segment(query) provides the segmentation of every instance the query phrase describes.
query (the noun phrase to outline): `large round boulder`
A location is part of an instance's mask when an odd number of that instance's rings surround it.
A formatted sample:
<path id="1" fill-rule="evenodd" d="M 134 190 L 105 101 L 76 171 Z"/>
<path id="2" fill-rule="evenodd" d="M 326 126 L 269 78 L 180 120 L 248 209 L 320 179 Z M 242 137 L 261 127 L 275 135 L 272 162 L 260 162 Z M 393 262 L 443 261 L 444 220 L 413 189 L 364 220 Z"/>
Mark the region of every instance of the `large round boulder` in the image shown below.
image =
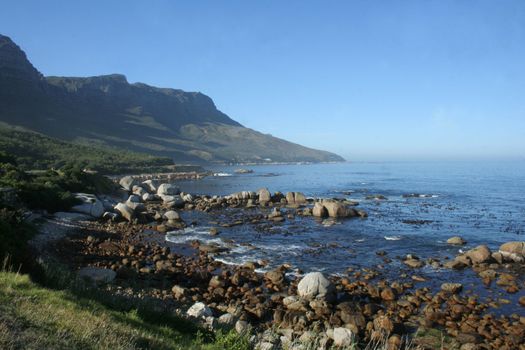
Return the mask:
<path id="1" fill-rule="evenodd" d="M 173 184 L 169 184 L 163 183 L 165 184 L 161 184 L 158 188 L 156 193 L 160 196 L 170 195 L 169 196 L 177 195 L 180 193 L 180 189 L 174 185 Z"/>
<path id="2" fill-rule="evenodd" d="M 335 291 L 334 287 L 330 281 L 320 272 L 312 272 L 305 275 L 300 281 L 297 288 L 298 295 L 303 298 L 310 300 L 311 299 L 321 299 L 329 301 L 333 299 L 335 295 L 334 293 Z"/>
<path id="3" fill-rule="evenodd" d="M 487 262 L 492 259 L 491 258 L 491 252 L 489 248 L 485 245 L 480 245 L 466 252 L 465 255 L 468 259 L 469 258 L 473 265 L 474 264 L 478 264 Z"/>

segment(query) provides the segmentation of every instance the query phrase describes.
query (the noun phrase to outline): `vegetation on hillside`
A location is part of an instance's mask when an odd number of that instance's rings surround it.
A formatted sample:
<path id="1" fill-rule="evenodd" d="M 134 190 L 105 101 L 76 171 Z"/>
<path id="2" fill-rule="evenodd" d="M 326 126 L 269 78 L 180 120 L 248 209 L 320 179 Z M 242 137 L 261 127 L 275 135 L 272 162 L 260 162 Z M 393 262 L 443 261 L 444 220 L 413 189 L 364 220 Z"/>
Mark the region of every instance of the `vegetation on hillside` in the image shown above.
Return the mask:
<path id="1" fill-rule="evenodd" d="M 61 168 L 66 165 L 79 168 L 95 170 L 104 174 L 118 174 L 138 172 L 150 172 L 163 170 L 165 166 L 172 165 L 173 161 L 169 158 L 149 155 L 106 146 L 78 144 L 62 141 L 36 133 L 6 126 L 0 125 L 0 151 L 4 153 L 0 158 L 0 162 L 4 162 L 3 157 L 8 157 L 15 161 L 21 169 L 26 170 Z"/>

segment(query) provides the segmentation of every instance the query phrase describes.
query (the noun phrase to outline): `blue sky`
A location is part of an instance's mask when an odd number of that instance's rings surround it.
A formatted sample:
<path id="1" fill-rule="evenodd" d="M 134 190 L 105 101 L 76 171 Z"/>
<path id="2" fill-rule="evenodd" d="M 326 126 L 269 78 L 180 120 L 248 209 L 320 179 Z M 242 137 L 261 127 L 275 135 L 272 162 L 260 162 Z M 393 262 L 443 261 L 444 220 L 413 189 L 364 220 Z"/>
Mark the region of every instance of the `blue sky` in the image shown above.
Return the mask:
<path id="1" fill-rule="evenodd" d="M 117 73 L 125 74 L 129 81 L 202 92 L 213 98 L 218 108 L 248 127 L 309 146 L 334 151 L 351 160 L 481 158 L 525 158 L 525 1 L 422 1 L 129 1 L 47 1 L 1 0 L 0 33 L 10 36 L 23 48 L 35 66 L 46 75 L 84 76 Z"/>

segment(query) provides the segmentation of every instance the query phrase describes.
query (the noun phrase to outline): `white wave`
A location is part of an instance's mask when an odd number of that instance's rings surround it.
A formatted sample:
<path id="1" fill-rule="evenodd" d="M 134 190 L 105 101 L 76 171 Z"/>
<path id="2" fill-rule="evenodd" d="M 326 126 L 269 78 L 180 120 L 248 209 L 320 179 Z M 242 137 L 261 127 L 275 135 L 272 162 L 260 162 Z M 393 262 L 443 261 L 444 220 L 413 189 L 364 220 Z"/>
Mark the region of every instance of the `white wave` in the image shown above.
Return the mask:
<path id="1" fill-rule="evenodd" d="M 354 241 L 359 242 L 363 242 L 367 239 L 362 238 L 361 239 L 357 239 Z"/>
<path id="2" fill-rule="evenodd" d="M 401 237 L 399 236 L 384 236 L 384 239 L 387 240 L 396 241 L 401 240 Z"/>
<path id="3" fill-rule="evenodd" d="M 225 177 L 232 176 L 232 174 L 230 173 L 217 172 L 219 173 L 214 173 L 213 176 L 221 177 Z"/>

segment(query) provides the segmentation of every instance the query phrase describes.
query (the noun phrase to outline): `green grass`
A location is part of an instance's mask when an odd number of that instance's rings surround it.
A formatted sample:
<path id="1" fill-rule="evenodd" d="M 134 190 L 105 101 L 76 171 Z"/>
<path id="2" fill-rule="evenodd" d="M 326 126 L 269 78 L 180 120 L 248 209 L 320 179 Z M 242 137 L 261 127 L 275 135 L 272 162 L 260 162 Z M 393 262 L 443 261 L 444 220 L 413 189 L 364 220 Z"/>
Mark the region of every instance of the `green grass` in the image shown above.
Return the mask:
<path id="1" fill-rule="evenodd" d="M 95 299 L 79 296 L 69 290 L 57 290 L 45 288 L 32 281 L 29 276 L 10 272 L 0 272 L 0 349 L 198 349 L 207 350 L 230 349 L 240 350 L 249 349 L 249 344 L 246 338 L 238 336 L 232 332 L 219 332 L 214 335 L 207 334 L 186 320 L 166 314 L 157 314 L 150 310 L 138 308 L 123 310 L 110 308 Z"/>

